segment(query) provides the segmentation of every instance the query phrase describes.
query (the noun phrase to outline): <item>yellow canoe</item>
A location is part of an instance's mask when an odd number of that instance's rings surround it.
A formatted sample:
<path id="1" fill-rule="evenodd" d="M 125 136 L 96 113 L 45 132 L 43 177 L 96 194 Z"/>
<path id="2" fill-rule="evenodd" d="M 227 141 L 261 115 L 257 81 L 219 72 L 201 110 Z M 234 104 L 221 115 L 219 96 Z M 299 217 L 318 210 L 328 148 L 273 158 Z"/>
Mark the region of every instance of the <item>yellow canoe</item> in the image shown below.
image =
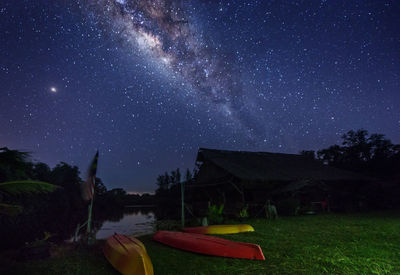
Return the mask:
<path id="1" fill-rule="evenodd" d="M 104 247 L 103 252 L 108 261 L 120 272 L 125 275 L 131 274 L 140 275 L 154 275 L 153 267 L 144 245 L 137 239 L 133 237 L 118 234 L 114 234 L 113 236 L 107 239 Z"/>
<path id="2" fill-rule="evenodd" d="M 183 232 L 202 234 L 233 234 L 243 232 L 253 232 L 254 228 L 250 225 L 244 224 L 240 224 L 236 225 L 213 225 L 209 226 L 193 227 L 189 227 L 183 228 Z"/>

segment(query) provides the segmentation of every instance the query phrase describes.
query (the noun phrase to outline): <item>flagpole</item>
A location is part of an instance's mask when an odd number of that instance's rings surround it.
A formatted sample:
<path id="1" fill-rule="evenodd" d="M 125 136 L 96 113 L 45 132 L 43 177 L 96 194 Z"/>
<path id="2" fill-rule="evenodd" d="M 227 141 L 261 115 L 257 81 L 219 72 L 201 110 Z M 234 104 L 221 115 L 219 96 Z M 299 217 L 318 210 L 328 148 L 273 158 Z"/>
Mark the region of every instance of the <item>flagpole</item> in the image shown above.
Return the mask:
<path id="1" fill-rule="evenodd" d="M 94 188 L 91 187 L 92 189 L 93 194 L 91 200 L 91 201 L 88 207 L 88 216 L 87 227 L 88 241 L 88 245 L 92 245 L 94 243 L 93 236 L 91 234 L 91 230 L 92 216 L 92 212 L 94 196 Z M 95 186 L 95 177 L 93 177 L 93 185 L 91 186 Z"/>
<path id="2" fill-rule="evenodd" d="M 90 233 L 91 229 L 91 225 L 92 213 L 93 202 L 93 198 L 92 197 L 91 202 L 88 207 L 88 216 L 87 229 L 87 233 Z"/>
<path id="3" fill-rule="evenodd" d="M 98 157 L 99 153 L 97 149 L 97 151 L 94 158 L 89 168 L 88 174 L 88 178 L 86 182 L 82 183 L 81 188 L 82 198 L 87 202 L 90 198 L 90 203 L 88 207 L 88 219 L 84 224 L 80 225 L 78 224 L 75 234 L 75 240 L 77 240 L 79 232 L 82 229 L 86 226 L 86 232 L 88 243 L 88 245 L 93 245 L 95 241 L 95 236 L 93 236 L 92 227 L 92 214 L 94 197 L 95 191 L 96 176 Z"/>

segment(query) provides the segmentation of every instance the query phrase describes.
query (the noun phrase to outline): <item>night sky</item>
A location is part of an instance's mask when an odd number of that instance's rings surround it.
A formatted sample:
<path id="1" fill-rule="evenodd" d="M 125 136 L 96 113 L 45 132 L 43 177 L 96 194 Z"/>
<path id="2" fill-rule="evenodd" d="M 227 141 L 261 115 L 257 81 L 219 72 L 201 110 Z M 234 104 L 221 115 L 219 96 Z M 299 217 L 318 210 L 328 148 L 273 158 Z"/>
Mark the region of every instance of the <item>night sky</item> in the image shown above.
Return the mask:
<path id="1" fill-rule="evenodd" d="M 32 152 L 34 159 L 53 166 L 62 161 L 79 166 L 83 177 L 98 147 L 100 153 L 98 175 L 109 189 L 119 187 L 132 192 L 154 191 L 157 175 L 176 168 L 193 168 L 198 147 L 222 149 L 297 153 L 301 150 L 318 150 L 340 142 L 340 137 L 349 130 L 363 128 L 372 133 L 382 133 L 394 143 L 400 143 L 400 4 L 396 1 L 339 0 L 305 1 L 252 1 L 172 0 L 24 1 L 0 1 L 0 146 Z"/>

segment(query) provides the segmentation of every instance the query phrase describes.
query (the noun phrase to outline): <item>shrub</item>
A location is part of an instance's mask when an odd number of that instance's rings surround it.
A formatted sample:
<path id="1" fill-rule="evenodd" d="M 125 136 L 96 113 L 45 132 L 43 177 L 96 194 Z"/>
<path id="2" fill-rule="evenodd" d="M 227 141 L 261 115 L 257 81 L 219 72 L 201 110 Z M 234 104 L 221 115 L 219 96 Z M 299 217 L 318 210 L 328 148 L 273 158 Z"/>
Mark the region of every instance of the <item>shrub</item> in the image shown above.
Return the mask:
<path id="1" fill-rule="evenodd" d="M 244 219 L 249 217 L 248 210 L 248 205 L 245 205 L 240 211 L 238 215 L 239 218 Z"/>
<path id="2" fill-rule="evenodd" d="M 218 207 L 215 205 L 209 204 L 208 206 L 208 210 L 207 217 L 210 225 L 211 224 L 218 224 L 222 223 L 224 218 L 223 217 L 224 204 L 222 204 Z"/>

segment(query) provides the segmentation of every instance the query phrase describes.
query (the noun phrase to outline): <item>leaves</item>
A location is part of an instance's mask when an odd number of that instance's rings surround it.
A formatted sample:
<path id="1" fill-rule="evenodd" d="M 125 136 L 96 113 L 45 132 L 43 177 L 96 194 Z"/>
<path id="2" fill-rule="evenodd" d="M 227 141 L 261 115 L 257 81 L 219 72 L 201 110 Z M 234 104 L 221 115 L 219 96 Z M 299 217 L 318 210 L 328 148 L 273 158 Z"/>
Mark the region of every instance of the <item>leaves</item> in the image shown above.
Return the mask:
<path id="1" fill-rule="evenodd" d="M 224 204 L 222 204 L 218 207 L 219 206 L 215 205 L 209 203 L 207 216 L 210 223 L 211 224 L 221 224 L 224 218 L 223 216 Z"/>
<path id="2" fill-rule="evenodd" d="M 12 181 L 0 183 L 0 191 L 7 193 L 11 195 L 26 194 L 30 194 L 45 193 L 52 192 L 59 188 L 58 186 L 50 184 L 45 182 L 29 180 L 21 180 L 19 181 Z"/>
<path id="3" fill-rule="evenodd" d="M 4 148 L 0 148 L 0 182 L 5 181 L 19 179 L 24 179 L 29 178 L 29 175 L 32 169 L 32 163 L 28 161 L 31 155 L 27 152 L 23 152 L 16 150 L 10 150 L 6 147 L 2 147 Z"/>
<path id="4" fill-rule="evenodd" d="M 368 131 L 362 129 L 355 131 L 351 130 L 342 136 L 343 141 L 341 146 L 337 145 L 333 145 L 326 149 L 319 150 L 317 153 L 317 158 L 325 163 L 336 167 L 353 171 L 375 177 L 389 177 L 397 174 L 400 157 L 399 145 L 394 144 L 382 134 L 372 134 L 368 137 Z M 307 151 L 302 151 L 302 155 L 308 155 Z"/>

